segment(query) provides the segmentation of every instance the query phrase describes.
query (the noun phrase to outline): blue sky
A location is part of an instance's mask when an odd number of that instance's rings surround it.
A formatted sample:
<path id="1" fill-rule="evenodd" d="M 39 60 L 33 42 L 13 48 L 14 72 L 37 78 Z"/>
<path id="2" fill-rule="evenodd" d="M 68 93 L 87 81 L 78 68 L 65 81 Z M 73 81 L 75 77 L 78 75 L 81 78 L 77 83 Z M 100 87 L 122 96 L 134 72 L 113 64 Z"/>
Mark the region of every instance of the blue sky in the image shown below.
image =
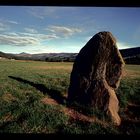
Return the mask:
<path id="1" fill-rule="evenodd" d="M 19 53 L 23 52 L 30 53 L 52 53 L 69 52 L 78 53 L 80 50 L 92 36 L 101 31 L 110 31 L 114 35 L 117 40 L 117 44 L 119 49 L 129 48 L 136 47 L 140 46 L 140 8 L 124 7 L 67 7 L 37 6 L 0 6 L 0 51 L 8 53 Z"/>

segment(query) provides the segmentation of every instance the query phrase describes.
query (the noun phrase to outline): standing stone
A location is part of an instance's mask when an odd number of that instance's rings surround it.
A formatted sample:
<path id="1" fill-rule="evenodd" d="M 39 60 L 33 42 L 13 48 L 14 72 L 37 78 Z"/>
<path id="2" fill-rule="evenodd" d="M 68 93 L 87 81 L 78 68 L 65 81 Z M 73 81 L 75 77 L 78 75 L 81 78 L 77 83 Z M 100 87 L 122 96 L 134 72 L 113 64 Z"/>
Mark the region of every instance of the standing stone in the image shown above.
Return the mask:
<path id="1" fill-rule="evenodd" d="M 75 101 L 83 105 L 90 105 L 90 106 L 106 112 L 106 114 L 110 116 L 112 120 L 116 125 L 120 125 L 121 121 L 121 120 L 118 114 L 119 108 L 119 102 L 115 93 L 115 90 L 118 88 L 120 81 L 122 73 L 122 69 L 124 65 L 124 62 L 122 57 L 118 49 L 117 48 L 116 41 L 112 34 L 108 32 L 103 31 L 105 32 L 100 32 L 93 36 L 81 50 L 77 56 L 75 60 L 71 74 L 70 81 L 70 85 L 68 91 L 68 100 L 69 102 L 73 102 Z"/>

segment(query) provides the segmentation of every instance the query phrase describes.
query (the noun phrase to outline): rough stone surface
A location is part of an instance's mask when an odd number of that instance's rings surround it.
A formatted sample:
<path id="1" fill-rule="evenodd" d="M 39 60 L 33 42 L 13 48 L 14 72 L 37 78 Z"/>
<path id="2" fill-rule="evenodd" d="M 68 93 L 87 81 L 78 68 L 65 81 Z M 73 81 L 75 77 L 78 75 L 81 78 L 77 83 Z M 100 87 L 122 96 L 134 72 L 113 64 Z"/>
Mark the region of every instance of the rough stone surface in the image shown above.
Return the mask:
<path id="1" fill-rule="evenodd" d="M 75 101 L 83 105 L 87 105 L 87 104 L 101 110 L 105 112 L 111 117 L 113 122 L 117 125 L 120 125 L 121 121 L 121 120 L 118 114 L 119 106 L 119 102 L 115 93 L 115 90 L 118 88 L 120 81 L 122 73 L 122 69 L 124 65 L 124 62 L 122 57 L 118 49 L 117 48 L 116 41 L 112 34 L 109 32 L 107 32 L 103 31 L 105 32 L 100 32 L 93 36 L 81 50 L 77 56 L 75 60 L 71 74 L 70 81 L 70 85 L 68 91 L 68 99 L 71 103 Z"/>

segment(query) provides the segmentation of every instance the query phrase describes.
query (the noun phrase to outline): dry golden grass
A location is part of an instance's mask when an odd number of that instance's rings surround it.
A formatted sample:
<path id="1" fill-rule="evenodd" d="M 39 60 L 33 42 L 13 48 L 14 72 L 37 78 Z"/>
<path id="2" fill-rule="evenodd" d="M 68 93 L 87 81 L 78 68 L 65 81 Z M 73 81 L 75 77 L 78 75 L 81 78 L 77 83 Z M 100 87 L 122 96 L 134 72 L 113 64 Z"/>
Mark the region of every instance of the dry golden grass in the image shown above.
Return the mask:
<path id="1" fill-rule="evenodd" d="M 124 78 L 136 78 L 140 77 L 140 65 L 126 65 L 124 68 L 122 76 Z"/>
<path id="2" fill-rule="evenodd" d="M 17 99 L 13 96 L 13 95 L 9 93 L 6 93 L 2 95 L 2 99 L 7 102 L 11 102 Z"/>
<path id="3" fill-rule="evenodd" d="M 72 66 L 71 65 L 65 66 L 61 65 L 63 66 L 60 65 L 56 66 L 51 66 L 46 65 L 42 66 L 32 66 L 33 69 L 37 69 L 50 70 L 70 70 L 71 71 L 72 70 Z"/>

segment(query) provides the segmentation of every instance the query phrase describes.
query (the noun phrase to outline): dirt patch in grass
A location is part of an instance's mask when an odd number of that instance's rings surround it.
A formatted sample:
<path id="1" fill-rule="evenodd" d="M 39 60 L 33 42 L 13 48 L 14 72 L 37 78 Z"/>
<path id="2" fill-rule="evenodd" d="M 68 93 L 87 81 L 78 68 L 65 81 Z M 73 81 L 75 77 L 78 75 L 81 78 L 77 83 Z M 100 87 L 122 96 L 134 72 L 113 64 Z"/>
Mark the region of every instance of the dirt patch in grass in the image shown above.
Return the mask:
<path id="1" fill-rule="evenodd" d="M 58 105 L 58 103 L 53 99 L 46 97 L 40 100 L 45 104 L 54 105 Z"/>
<path id="2" fill-rule="evenodd" d="M 63 112 L 70 117 L 70 119 L 81 121 L 86 122 L 90 122 L 91 123 L 96 122 L 104 126 L 108 126 L 109 125 L 105 122 L 98 119 L 97 117 L 93 116 L 92 117 L 84 115 L 85 114 L 80 113 L 77 111 L 71 108 L 63 106 L 61 110 Z M 46 97 L 40 100 L 45 104 L 54 105 L 61 105 L 55 101 L 55 100 L 48 97 Z"/>
<path id="3" fill-rule="evenodd" d="M 1 120 L 0 121 L 5 122 L 9 121 L 13 121 L 14 117 L 10 114 L 12 113 L 7 113 L 6 115 L 2 116 Z"/>
<path id="4" fill-rule="evenodd" d="M 136 104 L 129 103 L 127 107 L 124 111 L 125 116 L 121 116 L 122 121 L 120 126 L 118 128 L 126 134 L 133 134 L 134 129 L 131 133 L 130 131 L 130 127 L 134 127 L 134 124 L 137 128 L 138 127 L 140 126 L 140 114 L 139 109 L 140 111 L 140 105 L 136 105 Z M 101 120 L 94 116 L 88 116 L 77 111 L 72 108 L 64 106 L 62 106 L 61 110 L 62 112 L 70 117 L 70 120 L 86 122 L 91 123 L 97 123 L 105 127 L 109 127 L 110 125 L 109 123 L 104 120 Z M 44 104 L 55 105 L 61 105 L 55 101 L 55 100 L 48 97 L 46 97 L 41 100 Z"/>
<path id="5" fill-rule="evenodd" d="M 2 99 L 7 102 L 11 102 L 17 99 L 13 96 L 13 95 L 9 93 L 6 93 L 2 95 Z"/>

